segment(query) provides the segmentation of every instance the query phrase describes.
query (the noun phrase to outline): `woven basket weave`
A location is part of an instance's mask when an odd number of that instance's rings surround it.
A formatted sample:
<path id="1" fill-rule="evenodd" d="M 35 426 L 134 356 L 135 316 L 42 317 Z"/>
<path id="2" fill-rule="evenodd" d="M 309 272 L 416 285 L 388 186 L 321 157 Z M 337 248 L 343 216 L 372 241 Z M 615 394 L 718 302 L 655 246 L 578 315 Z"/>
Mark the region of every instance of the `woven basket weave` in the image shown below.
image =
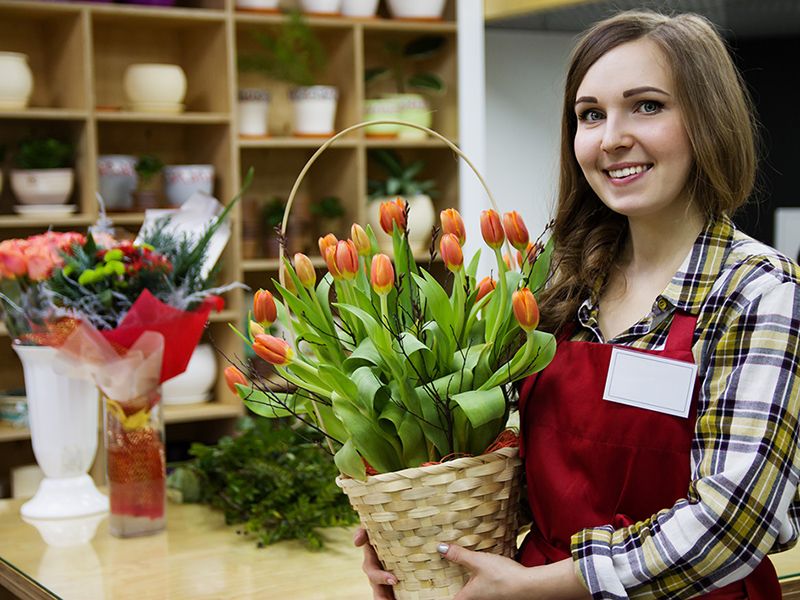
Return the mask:
<path id="1" fill-rule="evenodd" d="M 521 461 L 516 447 L 502 449 L 481 456 L 462 458 L 435 465 L 409 469 L 368 477 L 366 483 L 340 476 L 336 481 L 348 496 L 369 535 L 370 540 L 385 568 L 396 576 L 399 583 L 393 588 L 397 600 L 431 600 L 452 598 L 466 583 L 469 575 L 465 569 L 440 557 L 436 549 L 440 542 L 455 543 L 471 550 L 487 551 L 512 558 L 515 547 Z"/>

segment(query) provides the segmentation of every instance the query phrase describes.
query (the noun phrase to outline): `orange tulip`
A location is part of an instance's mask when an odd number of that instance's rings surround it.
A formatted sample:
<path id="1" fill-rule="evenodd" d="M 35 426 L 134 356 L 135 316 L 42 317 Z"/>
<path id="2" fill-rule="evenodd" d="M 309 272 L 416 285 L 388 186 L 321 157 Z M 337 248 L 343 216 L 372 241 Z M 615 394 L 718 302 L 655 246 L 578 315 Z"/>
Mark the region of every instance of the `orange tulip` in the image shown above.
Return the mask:
<path id="1" fill-rule="evenodd" d="M 453 234 L 447 233 L 442 236 L 440 243 L 440 252 L 447 268 L 452 272 L 456 272 L 463 268 L 463 252 L 457 237 Z"/>
<path id="2" fill-rule="evenodd" d="M 294 352 L 291 347 L 285 340 L 269 335 L 257 335 L 253 345 L 253 349 L 257 355 L 268 363 L 279 366 L 283 366 L 289 363 L 294 356 Z"/>
<path id="3" fill-rule="evenodd" d="M 323 237 L 319 237 L 318 244 L 320 252 L 320 256 L 325 257 L 327 248 L 331 246 L 336 246 L 338 239 L 331 232 Z"/>
<path id="4" fill-rule="evenodd" d="M 371 244 L 368 236 L 365 230 L 358 224 L 354 223 L 351 228 L 351 237 L 355 245 L 359 255 L 366 256 L 370 254 L 371 250 Z"/>
<path id="5" fill-rule="evenodd" d="M 504 242 L 505 238 L 499 215 L 492 209 L 481 211 L 480 222 L 481 232 L 484 240 L 487 245 L 493 248 L 500 248 Z"/>
<path id="6" fill-rule="evenodd" d="M 380 295 L 387 295 L 393 287 L 394 283 L 394 271 L 392 263 L 389 257 L 384 254 L 378 254 L 372 259 L 371 272 L 371 284 L 375 292 Z"/>
<path id="7" fill-rule="evenodd" d="M 504 261 L 506 266 L 508 270 L 513 270 L 515 267 L 513 261 L 509 253 L 504 253 L 503 256 Z"/>
<path id="8" fill-rule="evenodd" d="M 302 253 L 296 253 L 294 256 L 294 267 L 301 284 L 307 288 L 313 288 L 316 281 L 316 273 L 313 265 L 309 257 Z"/>
<path id="9" fill-rule="evenodd" d="M 338 242 L 337 245 L 326 247 L 324 256 L 327 267 L 334 280 L 338 280 L 342 279 L 342 274 L 336 262 L 336 254 Z"/>
<path id="10" fill-rule="evenodd" d="M 496 283 L 490 276 L 486 276 L 479 282 L 478 286 L 478 290 L 475 302 L 480 302 L 489 292 L 493 291 L 496 287 Z"/>
<path id="11" fill-rule="evenodd" d="M 294 281 L 290 275 L 287 270 L 286 264 L 281 261 L 279 269 L 279 282 L 289 293 L 296 294 L 297 290 Z"/>
<path id="12" fill-rule="evenodd" d="M 462 218 L 458 211 L 452 208 L 449 208 L 440 212 L 440 217 L 442 225 L 442 231 L 447 234 L 453 234 L 458 238 L 459 244 L 463 246 L 466 240 L 466 235 L 465 226 Z"/>
<path id="13" fill-rule="evenodd" d="M 269 327 L 277 318 L 277 308 L 272 294 L 268 291 L 260 289 L 254 294 L 253 305 L 253 312 L 255 320 L 264 327 Z"/>
<path id="14" fill-rule="evenodd" d="M 522 288 L 512 293 L 512 306 L 514 314 L 522 329 L 528 333 L 536 329 L 539 322 L 539 311 L 537 303 L 533 294 L 528 288 Z"/>
<path id="15" fill-rule="evenodd" d="M 506 236 L 513 247 L 521 251 L 526 248 L 529 242 L 529 234 L 523 220 L 517 211 L 512 211 L 504 214 L 503 219 L 503 224 Z"/>
<path id="16" fill-rule="evenodd" d="M 336 247 L 335 256 L 336 265 L 343 279 L 348 280 L 355 278 L 358 273 L 359 265 L 359 259 L 356 247 L 353 241 L 348 239 L 339 241 Z"/>
<path id="17" fill-rule="evenodd" d="M 239 394 L 235 386 L 237 384 L 244 386 L 247 386 L 247 380 L 241 371 L 236 366 L 230 365 L 224 371 L 224 376 L 227 386 L 235 394 Z"/>
<path id="18" fill-rule="evenodd" d="M 248 330 L 251 340 L 255 339 L 256 335 L 263 334 L 265 333 L 265 328 L 255 321 L 251 320 L 249 323 L 249 327 Z"/>
<path id="19" fill-rule="evenodd" d="M 390 235 L 393 233 L 393 224 L 397 225 L 398 229 L 402 232 L 406 230 L 406 204 L 404 200 L 398 197 L 396 200 L 383 202 L 380 206 L 379 217 L 380 224 L 383 231 Z"/>

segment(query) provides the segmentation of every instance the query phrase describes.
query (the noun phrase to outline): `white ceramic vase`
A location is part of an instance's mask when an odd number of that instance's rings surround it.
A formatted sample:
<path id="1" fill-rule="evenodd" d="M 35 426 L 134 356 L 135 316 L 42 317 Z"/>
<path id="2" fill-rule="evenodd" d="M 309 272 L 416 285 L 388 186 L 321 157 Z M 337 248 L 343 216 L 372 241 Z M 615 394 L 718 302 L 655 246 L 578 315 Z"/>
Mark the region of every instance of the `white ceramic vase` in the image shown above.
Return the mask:
<path id="1" fill-rule="evenodd" d="M 137 188 L 138 176 L 135 170 L 135 166 L 137 162 L 137 157 L 132 155 L 100 155 L 97 162 L 98 170 L 98 182 L 99 192 L 103 198 L 107 210 L 111 211 L 133 209 L 133 199 L 132 192 Z"/>
<path id="2" fill-rule="evenodd" d="M 342 5 L 341 12 L 343 16 L 354 18 L 369 18 L 374 17 L 377 11 L 379 0 L 343 0 Z"/>
<path id="3" fill-rule="evenodd" d="M 210 400 L 212 389 L 216 380 L 217 372 L 217 365 L 215 353 L 212 344 L 199 344 L 193 353 L 186 370 L 181 374 L 167 381 L 162 384 L 162 401 L 164 405 L 171 405 L 195 403 L 201 403 Z"/>
<path id="4" fill-rule="evenodd" d="M 270 95 L 268 91 L 257 88 L 241 88 L 238 93 L 238 132 L 241 137 L 250 138 L 259 138 L 268 136 L 268 123 Z"/>
<path id="5" fill-rule="evenodd" d="M 302 87 L 291 89 L 290 96 L 294 110 L 294 132 L 295 136 L 320 137 L 333 136 L 338 96 L 338 90 L 331 86 L 318 85 L 316 86 Z"/>
<path id="6" fill-rule="evenodd" d="M 393 18 L 401 19 L 424 20 L 437 20 L 441 19 L 445 6 L 445 0 L 387 0 L 389 11 Z"/>
<path id="7" fill-rule="evenodd" d="M 187 89 L 187 81 L 185 73 L 179 65 L 154 63 L 140 63 L 129 65 L 124 72 L 123 81 L 124 91 L 130 108 L 137 111 L 174 113 L 183 111 L 183 103 Z"/>
<path id="8" fill-rule="evenodd" d="M 211 197 L 213 191 L 215 168 L 210 164 L 199 164 L 195 165 L 169 165 L 164 168 L 164 192 L 170 206 L 179 207 L 195 193 L 199 192 Z"/>
<path id="9" fill-rule="evenodd" d="M 28 64 L 28 58 L 25 54 L 13 52 L 0 52 L 0 109 L 7 110 L 19 110 L 27 107 L 33 88 L 33 79 L 31 70 Z"/>
<path id="10" fill-rule="evenodd" d="M 11 187 L 19 203 L 25 205 L 58 205 L 66 203 L 72 191 L 74 180 L 74 173 L 72 168 L 65 168 L 61 169 L 31 169 L 27 170 L 19 169 L 11 170 Z"/>
<path id="11" fill-rule="evenodd" d="M 308 14 L 323 15 L 338 15 L 340 11 L 342 0 L 300 0 L 300 5 L 303 12 Z"/>
<path id="12" fill-rule="evenodd" d="M 279 13 L 279 0 L 236 0 L 236 6 L 237 10 L 271 13 Z"/>
<path id="13" fill-rule="evenodd" d="M 53 366 L 58 350 L 48 347 L 13 344 L 13 348 L 22 361 L 29 414 L 29 424 L 34 455 L 45 476 L 33 498 L 21 506 L 21 515 L 31 519 L 57 519 L 79 517 L 102 513 L 109 510 L 108 498 L 98 492 L 91 477 L 87 474 L 96 454 L 98 439 L 99 394 L 93 381 L 76 379 L 57 373 Z"/>
<path id="14" fill-rule="evenodd" d="M 409 244 L 413 253 L 417 255 L 427 254 L 429 248 L 432 228 L 436 221 L 436 214 L 432 200 L 428 195 L 419 194 L 414 196 L 402 197 L 409 205 L 408 227 L 409 231 Z M 385 201 L 394 201 L 398 196 L 379 198 L 369 203 L 367 213 L 368 221 L 375 233 L 381 252 L 392 255 L 393 251 L 392 239 L 390 235 L 384 233 L 380 225 L 380 204 Z"/>

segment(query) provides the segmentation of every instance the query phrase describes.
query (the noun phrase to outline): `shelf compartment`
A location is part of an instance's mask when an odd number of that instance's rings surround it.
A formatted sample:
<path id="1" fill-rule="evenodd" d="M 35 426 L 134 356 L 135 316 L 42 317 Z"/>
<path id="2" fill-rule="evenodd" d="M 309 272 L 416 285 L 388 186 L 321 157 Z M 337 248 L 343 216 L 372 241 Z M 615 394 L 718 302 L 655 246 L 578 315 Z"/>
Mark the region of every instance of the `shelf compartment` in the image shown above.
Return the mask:
<path id="1" fill-rule="evenodd" d="M 239 147 L 243 149 L 262 148 L 284 148 L 288 149 L 309 148 L 316 150 L 326 142 L 328 138 L 320 138 L 316 139 L 310 138 L 280 137 L 269 137 L 258 139 L 251 139 L 239 137 L 237 142 Z M 355 138 L 346 137 L 336 140 L 331 146 L 331 148 L 339 148 L 343 147 L 352 148 L 357 147 L 359 140 Z"/>
<path id="2" fill-rule="evenodd" d="M 225 113 L 186 112 L 177 114 L 125 111 L 101 111 L 96 112 L 96 117 L 99 122 L 124 122 L 147 123 L 176 123 L 199 124 L 227 124 L 230 120 L 230 115 Z"/>
<path id="3" fill-rule="evenodd" d="M 226 38 L 226 24 L 224 20 L 182 19 L 161 19 L 149 18 L 149 12 L 126 15 L 121 19 L 115 11 L 108 14 L 93 13 L 92 25 L 94 44 L 95 95 L 98 106 L 122 109 L 128 105 L 123 88 L 123 79 L 126 68 L 133 63 L 167 63 L 180 65 L 187 78 L 187 92 L 184 102 L 187 112 L 216 113 L 228 114 L 230 110 L 229 95 L 220 91 L 226 88 L 225 82 L 229 77 Z M 114 112 L 102 113 L 103 118 L 113 118 Z"/>
<path id="4" fill-rule="evenodd" d="M 0 7 L 0 51 L 22 52 L 28 56 L 28 63 L 33 75 L 33 87 L 30 103 L 30 107 L 58 109 L 87 109 L 86 71 L 84 59 L 86 40 L 83 34 L 81 13 L 73 10 L 50 10 L 39 7 L 33 3 L 21 3 L 20 7 L 8 6 Z"/>
<path id="5" fill-rule="evenodd" d="M 22 110 L 12 111 L 4 111 L 0 110 L 0 120 L 6 119 L 23 120 L 60 120 L 65 121 L 69 120 L 76 121 L 82 121 L 88 119 L 88 112 L 84 110 L 49 108 L 39 108 L 33 107 Z"/>
<path id="6" fill-rule="evenodd" d="M 191 24 L 199 22 L 221 22 L 225 20 L 223 0 L 205 0 L 202 8 L 182 7 L 149 7 L 145 5 L 100 5 L 93 3 L 86 3 L 90 8 L 93 20 L 102 23 L 107 22 L 112 23 L 122 21 L 130 22 L 147 23 L 159 21 L 168 21 L 175 24 Z"/>

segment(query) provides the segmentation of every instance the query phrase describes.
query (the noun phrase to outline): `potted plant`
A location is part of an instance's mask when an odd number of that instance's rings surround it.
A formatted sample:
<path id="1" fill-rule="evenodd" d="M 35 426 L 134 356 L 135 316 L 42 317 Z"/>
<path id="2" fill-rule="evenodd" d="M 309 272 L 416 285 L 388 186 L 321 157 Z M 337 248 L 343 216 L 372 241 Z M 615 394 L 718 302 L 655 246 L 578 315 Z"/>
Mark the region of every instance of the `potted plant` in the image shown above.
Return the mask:
<path id="1" fill-rule="evenodd" d="M 339 197 L 328 195 L 311 204 L 310 209 L 311 214 L 315 219 L 318 235 L 322 236 L 328 233 L 333 233 L 338 236 L 342 229 L 342 221 L 345 214 L 345 210 Z"/>
<path id="2" fill-rule="evenodd" d="M 133 193 L 137 208 L 144 210 L 152 208 L 157 208 L 161 205 L 162 185 L 162 172 L 164 167 L 164 163 L 158 156 L 151 154 L 144 154 L 139 157 L 136 163 L 135 168 L 138 178 L 137 188 Z"/>
<path id="3" fill-rule="evenodd" d="M 432 200 L 438 193 L 435 180 L 429 179 L 422 180 L 418 178 L 426 164 L 422 159 L 406 164 L 395 150 L 376 149 L 368 151 L 368 157 L 387 174 L 384 179 L 368 179 L 369 204 L 367 214 L 368 223 L 377 231 L 380 227 L 380 215 L 379 208 L 382 202 L 400 197 L 407 202 L 410 210 L 409 218 L 411 219 L 408 235 L 412 251 L 416 254 L 424 253 L 429 245 L 431 230 L 435 222 L 435 212 Z M 382 238 L 378 241 L 383 252 L 391 251 L 390 241 Z"/>
<path id="4" fill-rule="evenodd" d="M 11 172 L 11 187 L 21 205 L 60 205 L 66 203 L 72 191 L 74 183 L 74 174 L 71 166 L 73 158 L 73 147 L 68 143 L 55 138 L 40 138 L 21 141 L 14 159 L 17 167 Z"/>
<path id="5" fill-rule="evenodd" d="M 446 0 L 387 0 L 389 11 L 393 18 L 398 19 L 421 21 L 440 21 L 446 4 Z"/>
<path id="6" fill-rule="evenodd" d="M 379 0 L 343 0 L 341 12 L 343 16 L 354 18 L 373 18 L 377 11 Z"/>
<path id="7" fill-rule="evenodd" d="M 263 204 L 261 213 L 264 230 L 263 234 L 264 238 L 264 253 L 266 257 L 273 258 L 279 256 L 280 237 L 276 229 L 281 226 L 285 211 L 285 202 L 276 195 L 267 199 Z"/>
<path id="8" fill-rule="evenodd" d="M 241 70 L 261 73 L 269 79 L 287 82 L 293 86 L 289 93 L 294 113 L 294 124 L 293 131 L 295 136 L 325 137 L 333 134 L 338 96 L 338 90 L 330 85 L 314 85 L 326 63 L 326 54 L 322 44 L 299 12 L 292 12 L 286 22 L 275 33 L 253 32 L 253 39 L 261 46 L 258 54 L 244 54 L 239 56 L 238 65 Z"/>
<path id="9" fill-rule="evenodd" d="M 303 12 L 307 14 L 321 16 L 331 16 L 338 15 L 342 4 L 342 0 L 299 0 Z"/>
<path id="10" fill-rule="evenodd" d="M 384 52 L 387 64 L 365 69 L 365 83 L 368 88 L 377 89 L 382 82 L 389 82 L 390 88 L 395 92 L 386 94 L 381 98 L 375 98 L 367 100 L 365 120 L 390 118 L 393 113 L 400 119 L 426 127 L 431 127 L 432 119 L 429 102 L 424 94 L 431 95 L 442 94 L 447 89 L 444 81 L 435 73 L 417 69 L 419 64 L 439 54 L 448 41 L 443 35 L 423 35 L 402 44 L 390 39 L 384 45 Z M 395 129 L 401 138 L 417 138 L 426 137 L 425 133 L 416 129 L 399 127 Z M 377 134 L 392 133 L 385 126 Z"/>

